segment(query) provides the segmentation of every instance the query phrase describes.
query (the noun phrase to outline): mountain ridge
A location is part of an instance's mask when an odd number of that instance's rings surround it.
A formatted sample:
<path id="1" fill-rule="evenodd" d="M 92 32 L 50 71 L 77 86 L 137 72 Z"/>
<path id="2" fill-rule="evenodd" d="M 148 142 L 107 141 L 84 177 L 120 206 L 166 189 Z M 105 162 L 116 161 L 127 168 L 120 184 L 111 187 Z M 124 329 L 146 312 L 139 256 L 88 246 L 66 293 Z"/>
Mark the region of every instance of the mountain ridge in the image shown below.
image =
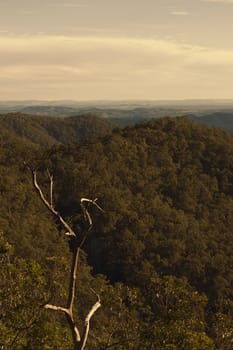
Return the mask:
<path id="1" fill-rule="evenodd" d="M 8 114 L 4 114 L 0 115 L 0 125 L 14 133 L 19 137 L 26 139 L 35 144 L 42 146 L 50 146 L 61 143 L 65 144 L 68 143 L 76 143 L 85 141 L 90 138 L 94 138 L 106 135 L 112 131 L 116 125 L 102 118 L 97 117 L 91 114 L 64 118 L 29 115 L 20 113 L 12 113 Z"/>

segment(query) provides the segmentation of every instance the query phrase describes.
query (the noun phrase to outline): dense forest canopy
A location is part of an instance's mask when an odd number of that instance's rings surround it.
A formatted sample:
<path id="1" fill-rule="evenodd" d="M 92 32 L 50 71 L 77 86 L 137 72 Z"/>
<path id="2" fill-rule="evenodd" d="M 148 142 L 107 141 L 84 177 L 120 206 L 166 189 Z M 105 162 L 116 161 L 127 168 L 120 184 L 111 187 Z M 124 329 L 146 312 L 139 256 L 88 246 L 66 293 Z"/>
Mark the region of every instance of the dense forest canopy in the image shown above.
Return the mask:
<path id="1" fill-rule="evenodd" d="M 46 146 L 48 147 L 53 145 L 63 143 L 61 144 L 76 143 L 103 136 L 110 133 L 116 126 L 114 123 L 112 123 L 106 119 L 97 117 L 92 114 L 80 115 L 81 116 L 63 118 L 59 117 L 36 116 L 19 113 L 0 114 L 0 127 L 6 129 L 25 140 L 28 140 L 37 145 L 42 146 Z"/>
<path id="2" fill-rule="evenodd" d="M 60 136 L 59 142 L 47 142 L 52 148 L 40 149 L 30 137 L 13 132 L 11 127 L 5 127 L 14 121 L 5 117 L 4 125 L 1 129 L 1 151 L 0 156 L 1 178 L 0 244 L 1 274 L 1 328 L 0 343 L 4 349 L 71 349 L 71 338 L 63 319 L 40 308 L 48 300 L 63 300 L 70 256 L 67 239 L 63 237 L 63 230 L 44 208 L 33 191 L 30 176 L 25 162 L 37 167 L 44 188 L 48 188 L 46 173 L 47 168 L 54 175 L 56 208 L 76 230 L 82 229 L 81 211 L 79 203 L 81 197 L 97 198 L 105 213 L 93 211 L 94 227 L 83 249 L 79 275 L 80 283 L 77 296 L 79 301 L 80 317 L 85 314 L 85 306 L 92 302 L 93 296 L 89 289 L 93 288 L 101 294 L 103 306 L 93 319 L 91 335 L 86 349 L 153 350 L 232 350 L 233 343 L 233 136 L 218 129 L 211 129 L 194 123 L 184 118 L 166 118 L 149 121 L 123 129 L 104 126 L 105 137 L 98 139 L 90 132 L 85 139 L 78 139 L 77 143 L 62 145 L 60 127 L 55 118 L 48 129 L 54 131 L 48 135 L 55 139 L 55 129 Z M 23 116 L 18 116 L 13 123 L 24 123 Z M 38 119 L 38 128 L 45 125 L 43 119 Z M 25 129 L 38 133 L 25 123 Z"/>

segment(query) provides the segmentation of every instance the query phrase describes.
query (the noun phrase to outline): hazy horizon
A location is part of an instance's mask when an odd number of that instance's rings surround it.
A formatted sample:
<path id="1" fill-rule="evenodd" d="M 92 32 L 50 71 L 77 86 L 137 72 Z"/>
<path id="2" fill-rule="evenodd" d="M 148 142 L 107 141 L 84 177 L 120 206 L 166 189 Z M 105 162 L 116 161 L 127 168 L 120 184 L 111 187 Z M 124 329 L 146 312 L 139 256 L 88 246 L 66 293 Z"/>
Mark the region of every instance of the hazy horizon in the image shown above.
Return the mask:
<path id="1" fill-rule="evenodd" d="M 147 0 L 140 2 L 129 0 L 115 2 L 110 0 L 70 0 L 43 0 L 39 2 L 24 0 L 9 0 L 0 5 L 0 43 L 1 47 L 0 64 L 0 86 L 1 100 L 54 100 L 96 101 L 181 100 L 221 100 L 233 99 L 233 60 L 232 31 L 233 0 Z"/>
<path id="2" fill-rule="evenodd" d="M 229 103 L 233 103 L 233 98 L 226 99 L 224 98 L 221 99 L 217 98 L 213 99 L 209 98 L 201 98 L 197 99 L 193 98 L 179 99 L 165 99 L 167 98 L 161 99 L 117 99 L 83 99 L 83 100 L 64 98 L 60 98 L 62 99 L 0 99 L 0 103 L 18 103 L 16 102 L 23 103 L 31 102 L 40 103 L 58 103 L 63 102 L 72 103 L 86 103 L 90 102 L 109 103 L 161 103 L 173 103 L 171 102 L 178 103 L 192 102 L 195 103 L 221 103 L 225 104 Z"/>

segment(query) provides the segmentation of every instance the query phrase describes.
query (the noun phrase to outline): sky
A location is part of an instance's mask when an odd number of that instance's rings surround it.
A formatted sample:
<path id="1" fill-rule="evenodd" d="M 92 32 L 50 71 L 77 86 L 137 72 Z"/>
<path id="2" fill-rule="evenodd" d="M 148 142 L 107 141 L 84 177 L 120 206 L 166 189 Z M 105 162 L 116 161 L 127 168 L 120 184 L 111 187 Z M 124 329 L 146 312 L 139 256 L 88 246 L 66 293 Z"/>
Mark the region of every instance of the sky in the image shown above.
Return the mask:
<path id="1" fill-rule="evenodd" d="M 93 100 L 167 100 L 198 99 L 233 99 L 233 0 L 39 0 L 0 0 L 0 100 L 62 100 L 67 99 L 80 101 Z"/>

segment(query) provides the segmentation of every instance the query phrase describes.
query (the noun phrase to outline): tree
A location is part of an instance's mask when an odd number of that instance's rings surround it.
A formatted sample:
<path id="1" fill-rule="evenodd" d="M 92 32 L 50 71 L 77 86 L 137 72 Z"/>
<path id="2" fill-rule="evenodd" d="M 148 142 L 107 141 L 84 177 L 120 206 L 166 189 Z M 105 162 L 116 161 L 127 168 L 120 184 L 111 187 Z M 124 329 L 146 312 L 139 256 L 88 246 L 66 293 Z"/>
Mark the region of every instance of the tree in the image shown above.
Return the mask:
<path id="1" fill-rule="evenodd" d="M 0 348 L 12 350 L 22 348 L 27 344 L 27 333 L 33 331 L 41 321 L 41 317 L 42 313 L 41 306 L 48 298 L 48 293 L 45 292 L 46 280 L 42 268 L 39 263 L 33 260 L 20 258 L 14 256 L 14 249 L 12 245 L 7 242 L 2 232 L 0 232 L 0 263 L 1 267 L 0 272 L 0 326 L 1 330 L 0 339 Z"/>
<path id="2" fill-rule="evenodd" d="M 144 338 L 145 342 L 144 349 L 169 350 L 215 350 L 214 341 L 206 334 L 205 310 L 207 302 L 207 296 L 201 295 L 191 287 L 185 278 L 180 279 L 173 276 L 166 276 L 162 277 L 154 276 L 148 281 L 147 290 L 148 295 L 146 296 L 150 304 L 152 313 L 151 322 L 145 331 Z"/>
<path id="3" fill-rule="evenodd" d="M 75 232 L 54 207 L 53 192 L 53 177 L 48 171 L 49 183 L 49 193 L 48 200 L 37 180 L 37 170 L 31 169 L 34 188 L 35 188 L 41 200 L 48 210 L 52 213 L 67 232 L 65 233 L 69 238 L 70 251 L 72 252 L 72 261 L 70 269 L 70 280 L 68 290 L 67 306 L 65 307 L 50 304 L 46 304 L 45 308 L 50 310 L 59 311 L 65 314 L 69 326 L 72 334 L 74 346 L 74 350 L 83 350 L 86 345 L 88 337 L 91 319 L 95 313 L 101 306 L 99 295 L 93 290 L 92 291 L 95 295 L 97 299 L 88 312 L 84 321 L 82 332 L 81 331 L 75 320 L 74 314 L 75 304 L 75 297 L 77 285 L 78 264 L 81 250 L 83 245 L 85 242 L 93 224 L 92 218 L 88 207 L 91 205 L 96 207 L 98 210 L 103 211 L 101 207 L 97 203 L 97 198 L 93 200 L 86 198 L 81 198 L 80 203 L 85 223 L 83 232 Z"/>

